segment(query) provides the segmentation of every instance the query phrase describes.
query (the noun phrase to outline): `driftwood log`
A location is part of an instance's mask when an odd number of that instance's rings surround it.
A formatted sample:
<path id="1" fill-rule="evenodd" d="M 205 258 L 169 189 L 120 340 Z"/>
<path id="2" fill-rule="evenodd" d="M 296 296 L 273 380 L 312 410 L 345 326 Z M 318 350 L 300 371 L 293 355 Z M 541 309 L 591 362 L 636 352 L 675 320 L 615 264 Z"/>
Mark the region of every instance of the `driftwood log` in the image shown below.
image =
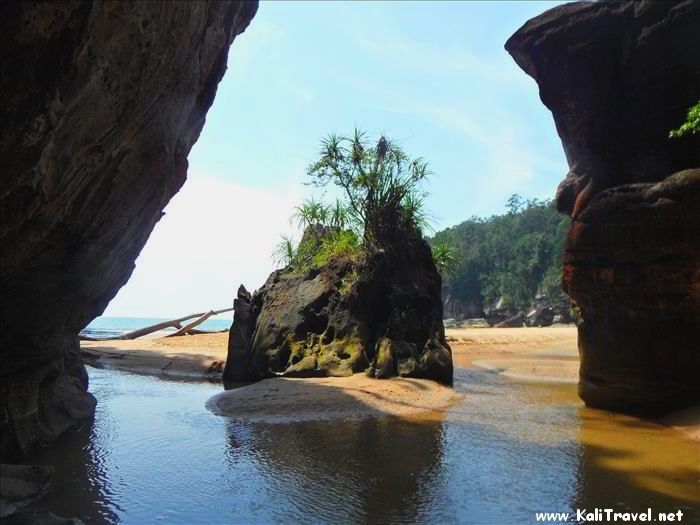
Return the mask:
<path id="1" fill-rule="evenodd" d="M 206 333 L 200 330 L 194 330 L 195 327 L 207 320 L 210 316 L 232 311 L 233 308 L 217 310 L 192 314 L 187 316 L 158 323 L 123 334 L 119 336 L 103 338 L 96 338 L 83 335 L 79 336 L 80 340 L 93 341 L 116 340 L 132 340 L 155 332 L 167 328 L 177 328 L 176 332 L 167 336 L 168 337 L 178 336 L 195 333 Z M 181 323 L 196 318 L 196 321 L 188 324 L 183 327 Z"/>
<path id="2" fill-rule="evenodd" d="M 166 337 L 174 337 L 184 335 L 192 332 L 190 331 L 216 313 L 214 311 L 210 311 L 200 317 L 196 320 L 188 324 L 183 327 L 178 329 L 175 333 L 166 335 Z"/>

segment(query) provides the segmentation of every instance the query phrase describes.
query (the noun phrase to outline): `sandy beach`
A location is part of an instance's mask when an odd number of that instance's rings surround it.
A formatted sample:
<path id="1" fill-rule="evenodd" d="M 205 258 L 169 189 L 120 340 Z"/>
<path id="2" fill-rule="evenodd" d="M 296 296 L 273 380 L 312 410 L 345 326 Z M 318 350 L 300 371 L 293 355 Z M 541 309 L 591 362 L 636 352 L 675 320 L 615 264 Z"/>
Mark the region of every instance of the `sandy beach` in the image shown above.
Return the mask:
<path id="1" fill-rule="evenodd" d="M 480 367 L 508 375 L 517 375 L 533 379 L 571 381 L 578 374 L 578 355 L 575 326 L 555 326 L 546 328 L 488 328 L 450 329 L 446 331 L 448 341 L 451 346 L 455 365 L 463 367 Z M 188 336 L 156 338 L 141 338 L 136 340 L 82 341 L 83 358 L 92 366 L 125 370 L 150 374 L 188 378 L 217 378 L 226 359 L 228 333 L 214 333 Z"/>
<path id="2" fill-rule="evenodd" d="M 455 392 L 432 381 L 411 379 L 372 380 L 359 373 L 347 378 L 273 379 L 225 392 L 211 399 L 208 407 L 215 412 L 257 421 L 284 422 L 293 414 L 295 420 L 372 417 L 379 414 L 401 416 L 445 410 L 456 400 Z M 515 381 L 577 383 L 579 366 L 576 329 L 572 326 L 553 326 L 545 328 L 483 328 L 447 329 L 447 337 L 452 349 L 455 366 L 482 369 L 501 374 Z M 82 341 L 81 346 L 86 363 L 92 366 L 185 380 L 218 380 L 226 358 L 228 333 L 215 333 L 178 337 L 114 341 Z M 660 422 L 678 429 L 692 439 L 700 441 L 700 408 L 693 407 L 663 418 Z"/>
<path id="3" fill-rule="evenodd" d="M 500 368 L 488 366 L 489 362 L 506 362 L 515 359 L 531 361 L 535 366 L 544 360 L 554 360 L 568 362 L 578 373 L 578 352 L 576 327 L 569 325 L 540 328 L 457 328 L 446 330 L 447 340 L 452 348 L 452 355 L 456 365 L 464 367 L 480 366 L 484 368 Z M 550 375 L 554 378 L 564 372 L 559 370 L 552 370 L 548 373 L 540 372 L 540 375 Z"/>
<path id="4" fill-rule="evenodd" d="M 387 380 L 372 379 L 363 374 L 355 374 L 349 377 L 303 378 L 277 378 L 264 380 L 248 386 L 223 392 L 211 398 L 206 406 L 216 414 L 254 422 L 279 423 L 341 419 L 363 419 L 368 417 L 387 416 L 405 417 L 428 412 L 442 412 L 461 397 L 455 390 L 434 381 L 418 379 L 394 378 Z"/>
<path id="5" fill-rule="evenodd" d="M 84 361 L 94 367 L 122 370 L 151 375 L 176 377 L 186 379 L 218 379 L 226 361 L 228 333 L 212 333 L 177 337 L 141 338 L 134 340 L 80 341 Z"/>

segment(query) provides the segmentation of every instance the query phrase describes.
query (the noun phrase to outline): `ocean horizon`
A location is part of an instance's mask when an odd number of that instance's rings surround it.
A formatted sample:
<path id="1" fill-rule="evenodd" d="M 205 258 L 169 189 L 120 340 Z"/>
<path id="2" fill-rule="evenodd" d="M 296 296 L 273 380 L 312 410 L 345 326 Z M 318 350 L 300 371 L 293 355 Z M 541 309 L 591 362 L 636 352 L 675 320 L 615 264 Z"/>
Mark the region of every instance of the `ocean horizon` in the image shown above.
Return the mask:
<path id="1" fill-rule="evenodd" d="M 172 319 L 173 318 L 138 317 L 100 316 L 93 320 L 88 326 L 81 330 L 80 335 L 96 338 L 104 338 L 117 337 L 126 333 Z M 196 327 L 198 329 L 211 332 L 226 330 L 230 327 L 232 320 L 228 319 L 218 319 L 209 319 Z M 167 328 L 160 331 L 163 335 L 174 332 L 175 328 Z M 187 322 L 193 321 L 193 318 Z"/>

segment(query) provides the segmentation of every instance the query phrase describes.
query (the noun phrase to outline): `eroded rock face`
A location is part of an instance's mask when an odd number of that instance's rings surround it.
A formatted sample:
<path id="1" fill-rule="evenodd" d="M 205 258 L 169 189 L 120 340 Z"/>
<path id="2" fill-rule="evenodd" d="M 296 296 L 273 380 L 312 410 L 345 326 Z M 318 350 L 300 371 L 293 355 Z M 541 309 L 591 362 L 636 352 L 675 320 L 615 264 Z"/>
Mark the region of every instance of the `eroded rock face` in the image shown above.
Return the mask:
<path id="1" fill-rule="evenodd" d="M 311 269 L 300 275 L 282 271 L 274 272 L 262 288 L 255 293 L 248 304 L 239 295 L 234 323 L 230 331 L 229 350 L 224 379 L 239 380 L 256 380 L 277 375 L 296 377 L 329 376 L 343 376 L 364 371 L 376 378 L 397 376 L 427 378 L 451 385 L 453 372 L 451 352 L 445 338 L 442 322 L 441 283 L 428 246 L 422 239 L 413 239 L 376 253 L 361 263 L 337 259 L 320 268 Z M 241 333 L 253 333 L 248 352 L 241 352 Z M 239 311 L 249 312 L 253 315 L 239 315 Z"/>
<path id="2" fill-rule="evenodd" d="M 668 133 L 682 123 L 688 110 L 700 97 L 700 47 L 697 36 L 700 25 L 700 5 L 693 0 L 679 2 L 652 1 L 632 2 L 577 2 L 556 7 L 529 21 L 508 40 L 505 47 L 521 68 L 538 82 L 541 100 L 551 110 L 571 169 L 557 191 L 557 204 L 560 211 L 576 217 L 598 192 L 621 184 L 659 181 L 680 170 L 700 165 L 699 140 L 698 136 L 669 140 Z"/>
<path id="3" fill-rule="evenodd" d="M 473 301 L 464 301 L 451 295 L 447 289 L 443 287 L 442 296 L 443 294 L 443 307 L 445 318 L 449 318 L 457 320 L 480 318 L 484 318 L 484 308 L 482 302 L 479 298 Z"/>
<path id="4" fill-rule="evenodd" d="M 24 507 L 43 496 L 48 492 L 54 472 L 53 467 L 48 466 L 0 464 L 0 518 L 4 518 L 16 512 L 19 508 Z"/>
<path id="5" fill-rule="evenodd" d="M 539 83 L 541 101 L 551 110 L 571 169 L 557 192 L 557 207 L 574 218 L 568 237 L 565 256 L 563 286 L 579 308 L 580 394 L 587 405 L 628 412 L 657 413 L 700 402 L 700 337 L 700 240 L 698 171 L 688 169 L 700 167 L 700 135 L 670 140 L 668 132 L 683 123 L 687 111 L 700 97 L 700 2 L 573 3 L 557 7 L 526 23 L 505 45 L 518 64 Z"/>
<path id="6" fill-rule="evenodd" d="M 569 233 L 564 263 L 564 287 L 580 308 L 581 319 L 578 325 L 581 360 L 579 392 L 588 405 L 622 411 L 658 413 L 700 402 L 700 336 L 700 169 L 679 172 L 659 183 L 622 185 L 602 192 L 588 206 L 574 223 Z"/>
<path id="7" fill-rule="evenodd" d="M 257 312 L 251 304 L 252 297 L 245 287 L 241 285 L 234 300 L 234 318 L 229 333 L 226 366 L 222 375 L 229 381 L 247 381 L 247 373 L 250 363 L 250 351 Z"/>
<path id="8" fill-rule="evenodd" d="M 79 357 L 76 333 L 101 313 L 132 272 L 136 258 L 168 202 L 185 181 L 189 149 L 197 139 L 226 67 L 229 45 L 248 25 L 258 6 L 253 2 L 75 2 L 3 2 L 0 20 L 3 53 L 0 59 L 2 130 L 0 149 L 3 164 L 1 193 L 2 293 L 0 440 L 3 455 L 25 453 L 47 443 L 92 411 L 95 402 L 87 392 L 87 377 Z"/>

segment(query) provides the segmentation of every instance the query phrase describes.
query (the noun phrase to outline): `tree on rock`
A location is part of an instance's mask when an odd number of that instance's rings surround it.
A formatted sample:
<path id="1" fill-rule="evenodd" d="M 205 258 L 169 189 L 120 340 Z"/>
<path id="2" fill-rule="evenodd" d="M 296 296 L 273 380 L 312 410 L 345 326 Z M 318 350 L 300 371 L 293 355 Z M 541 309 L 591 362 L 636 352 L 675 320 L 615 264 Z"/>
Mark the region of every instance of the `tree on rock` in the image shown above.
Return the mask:
<path id="1" fill-rule="evenodd" d="M 669 137 L 676 138 L 700 132 L 700 100 L 688 110 L 686 122 L 676 129 L 669 132 Z"/>
<path id="2" fill-rule="evenodd" d="M 316 186 L 333 184 L 341 188 L 344 192 L 352 212 L 362 224 L 363 244 L 369 249 L 392 243 L 401 233 L 419 237 L 427 224 L 427 217 L 423 209 L 423 194 L 419 190 L 420 183 L 426 179 L 430 173 L 426 162 L 420 158 L 411 159 L 401 148 L 382 135 L 375 145 L 368 140 L 365 132 L 356 129 L 350 138 L 332 134 L 323 140 L 319 160 L 309 166 L 307 172 Z"/>
<path id="3" fill-rule="evenodd" d="M 294 377 L 341 376 L 365 371 L 370 377 L 383 378 L 397 376 L 432 379 L 447 384 L 453 383 L 453 364 L 442 321 L 441 278 L 429 246 L 421 233 L 427 224 L 420 184 L 429 175 L 427 163 L 421 159 L 412 159 L 384 136 L 372 144 L 356 129 L 352 137 L 329 136 L 322 143 L 320 158 L 307 169 L 313 183 L 319 186 L 337 185 L 345 195 L 330 207 L 315 199 L 305 201 L 291 218 L 305 231 L 298 245 L 283 237 L 274 256 L 285 267 L 271 274 L 264 286 L 253 294 L 249 301 L 240 301 L 231 334 L 252 334 L 250 338 L 231 339 L 224 379 L 255 380 L 281 375 Z"/>

